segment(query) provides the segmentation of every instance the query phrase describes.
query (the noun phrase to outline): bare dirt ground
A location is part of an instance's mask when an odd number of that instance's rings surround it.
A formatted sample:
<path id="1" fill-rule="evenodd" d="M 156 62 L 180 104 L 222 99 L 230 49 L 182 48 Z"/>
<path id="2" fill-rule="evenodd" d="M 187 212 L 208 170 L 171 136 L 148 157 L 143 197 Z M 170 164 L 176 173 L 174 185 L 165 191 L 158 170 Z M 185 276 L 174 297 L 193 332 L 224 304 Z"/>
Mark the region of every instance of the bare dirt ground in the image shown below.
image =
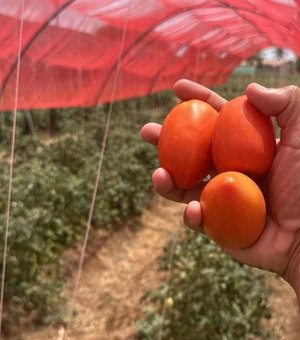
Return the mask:
<path id="1" fill-rule="evenodd" d="M 270 288 L 271 294 L 269 301 L 269 306 L 272 312 L 272 318 L 266 321 L 265 324 L 268 329 L 274 332 L 276 337 L 273 339 L 280 340 L 300 340 L 300 316 L 296 297 L 293 290 L 291 288 L 283 279 L 275 277 L 275 275 L 270 274 L 266 274 L 266 285 Z"/>
<path id="2" fill-rule="evenodd" d="M 150 209 L 145 211 L 141 220 L 136 223 L 132 223 L 110 234 L 102 235 L 95 232 L 91 234 L 87 257 L 84 266 L 78 296 L 74 304 L 76 313 L 71 322 L 67 333 L 65 327 L 45 327 L 38 330 L 25 330 L 15 340 L 41 340 L 45 339 L 54 340 L 132 340 L 136 338 L 136 322 L 139 318 L 144 307 L 140 299 L 150 289 L 158 286 L 166 277 L 166 273 L 159 271 L 159 259 L 162 255 L 164 246 L 171 236 L 183 227 L 181 220 L 184 206 L 176 204 L 157 197 Z M 300 321 L 294 293 L 284 281 L 267 274 L 266 281 L 272 291 L 269 304 L 273 312 L 272 319 L 263 321 L 265 326 L 276 333 L 274 339 L 283 340 L 300 340 Z M 71 295 L 78 259 L 78 254 L 74 257 L 74 250 L 65 254 L 66 268 L 70 275 L 70 286 L 67 293 Z"/>

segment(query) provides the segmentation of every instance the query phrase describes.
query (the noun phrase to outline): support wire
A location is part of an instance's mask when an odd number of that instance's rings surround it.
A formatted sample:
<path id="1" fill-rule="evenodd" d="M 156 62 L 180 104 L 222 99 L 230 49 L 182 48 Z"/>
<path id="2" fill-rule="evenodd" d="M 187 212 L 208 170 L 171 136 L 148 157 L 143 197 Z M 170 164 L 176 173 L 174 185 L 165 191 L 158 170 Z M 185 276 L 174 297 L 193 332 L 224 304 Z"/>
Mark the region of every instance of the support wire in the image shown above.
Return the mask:
<path id="1" fill-rule="evenodd" d="M 127 34 L 128 18 L 129 17 L 127 14 L 124 24 L 123 32 L 120 45 L 120 51 L 118 59 L 118 64 L 113 82 L 113 86 L 110 101 L 106 124 L 100 152 L 99 159 L 93 193 L 87 221 L 86 226 L 86 230 L 83 243 L 82 248 L 80 255 L 79 263 L 77 273 L 75 279 L 74 289 L 71 298 L 71 303 L 68 315 L 67 324 L 62 339 L 66 339 L 65 338 L 71 327 L 71 321 L 73 318 L 76 297 L 78 293 L 83 266 L 91 225 L 97 194 L 100 184 L 100 180 L 101 176 L 104 157 L 109 132 L 112 113 L 114 99 L 116 90 L 117 82 L 119 77 L 121 66 L 121 57 L 124 49 L 126 34 Z M 130 1 L 128 8 L 130 11 Z"/>
<path id="2" fill-rule="evenodd" d="M 3 258 L 2 265 L 1 289 L 0 296 L 0 339 L 1 337 L 2 330 L 3 308 L 3 304 L 5 284 L 5 279 L 7 259 L 8 246 L 9 230 L 11 211 L 12 192 L 13 182 L 13 172 L 14 168 L 15 148 L 16 137 L 17 121 L 17 110 L 19 90 L 20 71 L 21 55 L 21 51 L 23 35 L 24 13 L 24 0 L 23 0 L 21 8 L 21 15 L 19 35 L 18 50 L 17 64 L 16 73 L 16 79 L 15 98 L 13 114 L 13 125 L 11 143 L 11 151 L 9 163 L 9 173 L 8 194 L 7 201 L 6 218 L 4 232 Z"/>

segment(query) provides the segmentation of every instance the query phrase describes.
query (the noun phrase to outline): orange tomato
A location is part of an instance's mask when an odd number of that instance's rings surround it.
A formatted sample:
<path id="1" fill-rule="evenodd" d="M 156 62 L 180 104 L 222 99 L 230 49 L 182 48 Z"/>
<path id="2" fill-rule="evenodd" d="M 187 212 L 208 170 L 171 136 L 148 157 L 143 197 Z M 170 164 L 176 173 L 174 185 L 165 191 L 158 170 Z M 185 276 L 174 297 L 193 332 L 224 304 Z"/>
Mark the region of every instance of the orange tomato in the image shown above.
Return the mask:
<path id="1" fill-rule="evenodd" d="M 260 113 L 248 100 L 246 96 L 240 96 L 230 101 L 221 109 L 213 137 L 212 144 L 212 152 L 214 163 L 218 172 L 231 171 L 237 171 L 242 172 L 250 176 L 258 177 L 267 172 L 275 155 L 276 145 L 275 133 L 271 118 Z"/>
<path id="2" fill-rule="evenodd" d="M 174 107 L 167 116 L 162 126 L 158 146 L 158 151 L 160 163 L 170 174 L 175 184 L 182 189 L 187 189 L 194 186 L 208 175 L 213 166 L 211 151 L 211 142 L 214 129 L 218 114 L 209 104 L 193 98 L 192 100 L 184 101 Z"/>
<path id="3" fill-rule="evenodd" d="M 206 234 L 218 244 L 223 247 L 232 249 L 245 248 L 251 245 L 258 239 L 264 228 L 266 217 L 266 206 L 263 194 L 255 182 L 247 176 L 239 172 L 229 171 L 220 174 L 213 178 L 205 187 L 201 195 L 200 200 L 203 216 L 203 226 Z"/>

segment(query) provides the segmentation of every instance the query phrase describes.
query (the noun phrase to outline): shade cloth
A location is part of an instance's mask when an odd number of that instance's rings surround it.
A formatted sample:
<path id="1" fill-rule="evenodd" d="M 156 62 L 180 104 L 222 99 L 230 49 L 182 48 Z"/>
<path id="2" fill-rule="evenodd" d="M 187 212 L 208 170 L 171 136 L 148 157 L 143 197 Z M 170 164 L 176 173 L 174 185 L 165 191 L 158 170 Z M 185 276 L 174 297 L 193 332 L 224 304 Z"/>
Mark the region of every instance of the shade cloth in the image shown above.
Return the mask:
<path id="1" fill-rule="evenodd" d="M 18 109 L 81 106 L 92 106 L 111 101 L 140 96 L 170 88 L 177 79 L 184 78 L 192 79 L 208 86 L 223 83 L 239 63 L 265 47 L 272 46 L 291 49 L 300 56 L 300 0 L 88 0 L 0 0 L 0 73 L 1 89 L 0 106 L 1 110 L 11 110 L 17 105 Z"/>

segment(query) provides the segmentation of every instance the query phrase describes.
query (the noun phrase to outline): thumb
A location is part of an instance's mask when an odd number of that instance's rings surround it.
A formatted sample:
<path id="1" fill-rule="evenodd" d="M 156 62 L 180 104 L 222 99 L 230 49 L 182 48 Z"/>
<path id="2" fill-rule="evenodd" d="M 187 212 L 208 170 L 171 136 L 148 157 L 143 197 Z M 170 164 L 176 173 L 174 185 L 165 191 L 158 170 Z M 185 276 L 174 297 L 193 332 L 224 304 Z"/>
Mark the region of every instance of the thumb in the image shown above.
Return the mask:
<path id="1" fill-rule="evenodd" d="M 252 83 L 247 87 L 246 94 L 249 100 L 258 110 L 264 114 L 277 117 L 277 122 L 280 127 L 284 128 L 300 122 L 300 89 L 296 86 L 292 85 L 276 89 L 264 87 L 256 83 Z"/>

